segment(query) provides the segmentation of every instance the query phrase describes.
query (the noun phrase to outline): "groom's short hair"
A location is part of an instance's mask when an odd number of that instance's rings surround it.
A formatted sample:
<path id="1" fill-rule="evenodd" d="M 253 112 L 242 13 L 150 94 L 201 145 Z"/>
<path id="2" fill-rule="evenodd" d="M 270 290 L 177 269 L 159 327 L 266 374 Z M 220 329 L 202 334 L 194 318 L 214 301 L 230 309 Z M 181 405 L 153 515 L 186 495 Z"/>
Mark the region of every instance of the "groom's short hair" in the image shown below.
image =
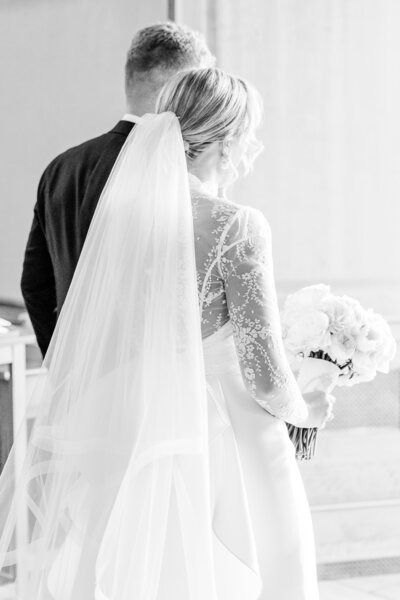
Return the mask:
<path id="1" fill-rule="evenodd" d="M 215 65 L 215 58 L 210 51 L 203 35 L 185 25 L 167 21 L 147 27 L 138 31 L 134 37 L 128 51 L 125 69 L 125 78 L 127 88 L 133 82 L 135 74 L 142 75 L 153 70 L 178 71 L 186 69 L 209 67 Z"/>

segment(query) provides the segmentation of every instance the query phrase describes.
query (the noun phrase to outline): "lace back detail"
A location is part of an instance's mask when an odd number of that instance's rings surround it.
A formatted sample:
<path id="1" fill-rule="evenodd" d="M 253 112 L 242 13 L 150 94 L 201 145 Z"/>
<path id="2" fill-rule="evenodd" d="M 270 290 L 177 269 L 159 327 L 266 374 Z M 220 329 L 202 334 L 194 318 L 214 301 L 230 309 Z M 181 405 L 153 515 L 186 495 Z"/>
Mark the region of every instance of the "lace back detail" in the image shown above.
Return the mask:
<path id="1" fill-rule="evenodd" d="M 306 416 L 305 404 L 287 361 L 283 346 L 278 305 L 274 279 L 271 232 L 268 222 L 262 212 L 248 206 L 241 206 L 226 199 L 213 196 L 198 181 L 191 180 L 191 185 L 195 238 L 199 303 L 203 336 L 203 340 L 217 331 L 230 320 L 242 377 L 252 397 L 264 409 L 285 420 L 300 420 Z"/>

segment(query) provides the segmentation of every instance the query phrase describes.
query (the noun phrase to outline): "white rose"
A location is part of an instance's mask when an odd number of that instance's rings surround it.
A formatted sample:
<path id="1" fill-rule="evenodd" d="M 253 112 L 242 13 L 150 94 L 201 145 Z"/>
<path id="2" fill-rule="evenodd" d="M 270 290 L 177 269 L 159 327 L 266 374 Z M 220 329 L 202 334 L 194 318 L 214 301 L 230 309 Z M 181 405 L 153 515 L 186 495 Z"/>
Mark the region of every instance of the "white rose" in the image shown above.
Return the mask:
<path id="1" fill-rule="evenodd" d="M 326 314 L 318 310 L 310 309 L 302 312 L 301 317 L 288 327 L 285 327 L 284 338 L 285 346 L 294 353 L 302 351 L 317 350 L 326 348 L 330 343 L 330 337 L 328 329 L 329 325 L 329 319 Z"/>
<path id="2" fill-rule="evenodd" d="M 349 385 L 352 385 L 356 383 L 371 381 L 376 375 L 376 369 L 375 362 L 372 357 L 370 353 L 356 351 L 352 358 L 352 368 L 354 373 L 354 377 L 349 380 Z"/>
<path id="3" fill-rule="evenodd" d="M 356 350 L 356 341 L 354 337 L 349 333 L 345 332 L 340 332 L 331 336 L 331 345 L 328 352 L 330 357 L 335 360 L 341 365 L 345 363 L 350 359 L 352 359 Z"/>
<path id="4" fill-rule="evenodd" d="M 363 308 L 359 301 L 345 295 L 341 297 L 341 300 L 345 302 L 352 309 L 355 320 L 356 323 L 361 326 L 366 325 L 368 321 L 367 314 L 368 311 Z"/>
<path id="5" fill-rule="evenodd" d="M 348 305 L 339 298 L 334 296 L 324 301 L 323 308 L 326 312 L 329 318 L 329 329 L 331 333 L 338 333 L 353 324 L 354 318 L 351 310 Z"/>
<path id="6" fill-rule="evenodd" d="M 376 368 L 379 371 L 386 373 L 389 371 L 389 363 L 394 358 L 396 351 L 396 343 L 389 326 L 386 320 L 380 314 L 374 313 L 372 310 L 368 312 L 370 327 L 368 333 L 368 339 L 375 343 L 376 346 L 371 357 L 375 362 Z"/>
<path id="7" fill-rule="evenodd" d="M 358 330 L 357 335 L 357 350 L 361 352 L 367 352 L 367 353 L 375 351 L 377 348 L 377 341 L 369 337 L 370 329 L 369 325 L 364 325 Z"/>
<path id="8" fill-rule="evenodd" d="M 318 308 L 324 300 L 331 296 L 330 287 L 324 284 L 317 284 L 315 285 L 307 286 L 288 296 L 285 303 L 284 310 L 290 311 L 292 310 L 299 311 L 303 308 L 307 309 L 313 307 Z"/>

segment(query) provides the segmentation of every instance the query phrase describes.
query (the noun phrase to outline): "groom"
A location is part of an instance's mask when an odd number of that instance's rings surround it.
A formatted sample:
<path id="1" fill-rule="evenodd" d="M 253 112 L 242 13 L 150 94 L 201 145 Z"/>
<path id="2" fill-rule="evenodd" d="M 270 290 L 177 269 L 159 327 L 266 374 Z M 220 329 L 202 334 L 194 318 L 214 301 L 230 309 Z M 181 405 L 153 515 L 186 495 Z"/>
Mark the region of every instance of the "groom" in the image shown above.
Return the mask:
<path id="1" fill-rule="evenodd" d="M 125 83 L 127 112 L 111 131 L 68 150 L 54 159 L 45 170 L 40 180 L 32 225 L 25 252 L 21 282 L 22 293 L 43 357 L 46 352 L 52 336 L 60 310 L 67 294 L 90 223 L 103 188 L 119 153 L 138 116 L 154 111 L 157 95 L 164 84 L 180 70 L 213 66 L 215 60 L 209 50 L 203 37 L 186 26 L 165 22 L 142 29 L 134 37 L 128 52 L 125 68 Z"/>

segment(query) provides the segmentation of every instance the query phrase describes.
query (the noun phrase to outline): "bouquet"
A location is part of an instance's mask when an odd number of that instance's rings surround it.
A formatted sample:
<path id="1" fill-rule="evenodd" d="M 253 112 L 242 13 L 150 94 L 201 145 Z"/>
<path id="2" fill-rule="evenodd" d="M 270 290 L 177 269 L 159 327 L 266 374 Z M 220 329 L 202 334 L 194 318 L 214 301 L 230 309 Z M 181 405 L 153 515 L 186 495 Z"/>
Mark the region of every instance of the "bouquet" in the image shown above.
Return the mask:
<path id="1" fill-rule="evenodd" d="M 297 381 L 302 392 L 316 391 L 317 390 L 329 392 L 336 386 L 351 386 L 357 383 L 372 380 L 378 371 L 388 373 L 389 365 L 396 352 L 396 344 L 388 324 L 382 316 L 371 309 L 364 309 L 358 301 L 346 296 L 334 296 L 327 285 L 318 284 L 303 288 L 288 297 L 284 305 L 281 318 L 284 345 L 291 368 L 297 376 Z M 317 428 L 303 429 L 287 424 L 290 437 L 296 448 L 296 457 L 300 459 L 310 459 L 315 451 Z"/>

